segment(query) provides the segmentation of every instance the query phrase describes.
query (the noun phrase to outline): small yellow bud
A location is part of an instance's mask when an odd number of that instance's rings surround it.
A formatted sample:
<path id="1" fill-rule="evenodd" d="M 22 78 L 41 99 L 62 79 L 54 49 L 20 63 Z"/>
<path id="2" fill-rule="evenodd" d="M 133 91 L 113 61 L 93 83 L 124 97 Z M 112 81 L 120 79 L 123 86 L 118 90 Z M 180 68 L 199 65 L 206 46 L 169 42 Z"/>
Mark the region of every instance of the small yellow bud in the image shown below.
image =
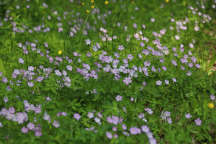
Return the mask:
<path id="1" fill-rule="evenodd" d="M 107 0 L 105 1 L 105 5 L 108 5 L 109 3 L 109 1 Z"/>
<path id="2" fill-rule="evenodd" d="M 91 12 L 87 9 L 86 12 L 87 14 Z"/>
<path id="3" fill-rule="evenodd" d="M 215 108 L 214 107 L 214 104 L 212 103 L 208 103 L 208 107 L 211 109 Z"/>
<path id="4" fill-rule="evenodd" d="M 166 3 L 170 2 L 168 1 L 170 0 L 165 0 Z"/>
<path id="5" fill-rule="evenodd" d="M 91 0 L 91 3 L 94 3 L 94 0 Z"/>
<path id="6" fill-rule="evenodd" d="M 83 6 L 86 4 L 83 2 L 80 4 Z"/>
<path id="7" fill-rule="evenodd" d="M 58 53 L 60 56 L 62 54 L 62 50 L 59 50 Z"/>
<path id="8" fill-rule="evenodd" d="M 93 9 L 96 7 L 93 5 L 90 7 Z"/>

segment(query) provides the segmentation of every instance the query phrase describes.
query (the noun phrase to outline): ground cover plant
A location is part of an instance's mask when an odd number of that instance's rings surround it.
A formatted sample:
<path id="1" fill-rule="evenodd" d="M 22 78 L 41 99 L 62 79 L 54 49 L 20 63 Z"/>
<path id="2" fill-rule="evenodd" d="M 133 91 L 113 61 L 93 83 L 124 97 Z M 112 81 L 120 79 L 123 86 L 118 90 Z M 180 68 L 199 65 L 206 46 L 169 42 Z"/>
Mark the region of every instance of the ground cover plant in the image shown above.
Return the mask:
<path id="1" fill-rule="evenodd" d="M 40 143 L 57 144 L 144 144 L 148 143 L 153 144 L 159 143 L 164 144 L 211 144 L 216 143 L 216 112 L 214 107 L 216 91 L 216 76 L 214 71 L 216 35 L 215 26 L 216 0 L 199 0 L 193 1 L 181 0 L 108 0 L 54 0 L 27 0 L 23 1 L 17 0 L 0 0 L 0 7 L 0 135 L 0 144 L 36 144 Z"/>

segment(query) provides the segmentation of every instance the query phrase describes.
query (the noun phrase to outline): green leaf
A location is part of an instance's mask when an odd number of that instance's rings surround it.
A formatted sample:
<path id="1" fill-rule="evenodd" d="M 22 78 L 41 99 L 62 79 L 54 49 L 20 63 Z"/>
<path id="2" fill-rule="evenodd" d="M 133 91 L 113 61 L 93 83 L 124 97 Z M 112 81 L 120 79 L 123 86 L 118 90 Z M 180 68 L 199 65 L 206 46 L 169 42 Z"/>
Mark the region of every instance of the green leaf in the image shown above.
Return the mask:
<path id="1" fill-rule="evenodd" d="M 5 71 L 3 63 L 1 59 L 0 60 L 0 72 L 2 72 L 4 74 L 7 72 Z"/>

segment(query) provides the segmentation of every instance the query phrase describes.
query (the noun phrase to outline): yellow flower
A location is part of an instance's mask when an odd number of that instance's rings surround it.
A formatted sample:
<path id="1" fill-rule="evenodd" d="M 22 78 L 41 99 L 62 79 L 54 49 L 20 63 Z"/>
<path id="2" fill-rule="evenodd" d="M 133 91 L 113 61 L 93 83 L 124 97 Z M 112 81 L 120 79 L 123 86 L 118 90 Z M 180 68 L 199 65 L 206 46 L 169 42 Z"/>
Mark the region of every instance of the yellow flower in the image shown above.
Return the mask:
<path id="1" fill-rule="evenodd" d="M 208 107 L 211 109 L 215 108 L 214 107 L 214 104 L 211 102 L 212 103 L 208 103 Z"/>
<path id="2" fill-rule="evenodd" d="M 105 1 L 105 5 L 108 5 L 109 3 L 109 1 L 107 0 Z"/>
<path id="3" fill-rule="evenodd" d="M 170 2 L 168 1 L 170 0 L 165 0 L 166 3 Z"/>
<path id="4" fill-rule="evenodd" d="M 87 14 L 91 12 L 87 9 L 86 12 Z"/>
<path id="5" fill-rule="evenodd" d="M 86 4 L 83 2 L 80 4 L 83 6 Z"/>
<path id="6" fill-rule="evenodd" d="M 94 3 L 94 0 L 91 0 L 91 3 Z"/>
<path id="7" fill-rule="evenodd" d="M 58 53 L 60 56 L 62 54 L 62 50 L 59 50 Z"/>
<path id="8" fill-rule="evenodd" d="M 96 7 L 93 5 L 90 7 L 93 9 Z"/>

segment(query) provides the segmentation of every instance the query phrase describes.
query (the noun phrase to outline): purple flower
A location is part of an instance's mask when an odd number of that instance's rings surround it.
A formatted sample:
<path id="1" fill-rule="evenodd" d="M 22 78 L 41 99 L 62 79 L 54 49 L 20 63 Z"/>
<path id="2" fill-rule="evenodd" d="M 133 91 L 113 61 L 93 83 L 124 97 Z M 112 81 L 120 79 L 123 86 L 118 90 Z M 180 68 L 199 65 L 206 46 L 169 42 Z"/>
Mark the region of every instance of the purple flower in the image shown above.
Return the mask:
<path id="1" fill-rule="evenodd" d="M 189 70 L 186 74 L 187 76 L 191 76 L 192 74 Z"/>
<path id="2" fill-rule="evenodd" d="M 23 112 L 19 112 L 17 113 L 16 114 L 16 121 L 20 124 L 21 124 L 28 120 L 28 117 L 27 113 Z"/>
<path id="3" fill-rule="evenodd" d="M 28 128 L 24 127 L 22 127 L 21 132 L 24 133 L 28 133 Z"/>
<path id="4" fill-rule="evenodd" d="M 59 70 L 55 70 L 55 73 L 57 76 L 61 76 L 62 74 Z"/>
<path id="5" fill-rule="evenodd" d="M 66 66 L 67 70 L 72 71 L 72 66 L 68 65 Z"/>
<path id="6" fill-rule="evenodd" d="M 202 122 L 200 119 L 201 118 L 199 118 L 195 120 L 195 124 L 198 126 L 200 126 Z"/>
<path id="7" fill-rule="evenodd" d="M 215 100 L 215 96 L 214 95 L 210 95 L 210 99 L 213 100 Z"/>
<path id="8" fill-rule="evenodd" d="M 36 126 L 32 123 L 28 123 L 27 127 L 29 130 L 33 130 L 35 127 Z"/>
<path id="9" fill-rule="evenodd" d="M 15 111 L 14 107 L 11 107 L 10 106 L 9 111 L 11 114 L 15 113 Z"/>
<path id="10" fill-rule="evenodd" d="M 165 80 L 165 84 L 168 85 L 169 84 L 169 80 Z"/>
<path id="11" fill-rule="evenodd" d="M 150 131 L 148 127 L 149 126 L 143 125 L 141 128 L 142 131 L 146 133 L 148 133 Z"/>
<path id="12" fill-rule="evenodd" d="M 88 116 L 87 114 L 88 118 L 90 118 L 90 119 L 94 117 L 94 113 L 90 112 L 88 112 Z"/>
<path id="13" fill-rule="evenodd" d="M 51 121 L 50 117 L 45 111 L 43 118 L 43 119 L 48 121 L 49 123 Z"/>
<path id="14" fill-rule="evenodd" d="M 34 67 L 33 66 L 29 66 L 28 69 L 30 71 L 34 71 Z"/>
<path id="15" fill-rule="evenodd" d="M 173 82 L 176 82 L 176 78 L 172 78 Z"/>
<path id="16" fill-rule="evenodd" d="M 156 139 L 152 138 L 150 138 L 149 141 L 150 144 L 157 144 Z"/>
<path id="17" fill-rule="evenodd" d="M 82 117 L 77 113 L 75 113 L 74 116 L 75 119 L 78 120 Z"/>
<path id="18" fill-rule="evenodd" d="M 185 114 L 185 116 L 188 120 L 189 119 L 192 117 L 190 113 L 186 113 L 188 114 Z"/>
<path id="19" fill-rule="evenodd" d="M 130 84 L 132 81 L 130 77 L 126 77 L 123 81 L 126 85 Z"/>
<path id="20" fill-rule="evenodd" d="M 9 80 L 5 77 L 3 77 L 2 80 L 3 83 L 7 83 L 8 81 Z"/>
<path id="21" fill-rule="evenodd" d="M 54 127 L 58 128 L 60 125 L 58 121 L 54 120 L 53 125 Z"/>
<path id="22" fill-rule="evenodd" d="M 176 66 L 177 66 L 177 62 L 174 60 L 172 60 L 172 64 Z"/>
<path id="23" fill-rule="evenodd" d="M 148 108 L 144 108 L 146 109 L 144 110 L 150 114 L 154 114 L 153 113 L 152 109 Z"/>
<path id="24" fill-rule="evenodd" d="M 116 127 L 112 127 L 112 129 L 113 131 L 117 131 L 117 128 Z"/>
<path id="25" fill-rule="evenodd" d="M 127 129 L 127 126 L 124 124 L 122 124 L 122 129 L 125 130 Z"/>
<path id="26" fill-rule="evenodd" d="M 141 130 L 139 128 L 133 127 L 131 128 L 130 129 L 130 133 L 133 135 L 140 134 L 141 132 Z"/>
<path id="27" fill-rule="evenodd" d="M 158 80 L 157 82 L 156 80 L 156 85 L 159 85 L 157 86 L 162 85 L 162 81 Z"/>
<path id="28" fill-rule="evenodd" d="M 172 119 L 169 117 L 168 116 L 167 121 L 170 125 L 172 123 Z"/>
<path id="29" fill-rule="evenodd" d="M 124 50 L 124 46 L 123 45 L 119 45 L 118 49 L 121 51 Z"/>
<path id="30" fill-rule="evenodd" d="M 4 97 L 4 102 L 7 103 L 8 101 L 8 97 Z"/>
<path id="31" fill-rule="evenodd" d="M 199 64 L 194 65 L 197 67 L 195 68 L 198 68 L 199 70 L 200 66 Z"/>
<path id="32" fill-rule="evenodd" d="M 28 86 L 31 87 L 35 86 L 34 85 L 34 83 L 32 82 L 28 82 Z"/>
<path id="33" fill-rule="evenodd" d="M 35 136 L 39 137 L 43 135 L 42 134 L 41 131 L 37 130 L 35 132 Z"/>
<path id="34" fill-rule="evenodd" d="M 100 118 L 96 117 L 95 116 L 94 120 L 96 123 L 101 124 L 101 122 Z"/>
<path id="35" fill-rule="evenodd" d="M 112 139 L 112 134 L 110 132 L 106 132 L 106 135 L 108 139 Z"/>
<path id="36" fill-rule="evenodd" d="M 39 76 L 38 78 L 37 76 L 37 81 L 40 82 L 45 78 L 41 76 Z"/>
<path id="37" fill-rule="evenodd" d="M 24 64 L 24 60 L 21 58 L 20 57 L 18 61 L 20 62 L 18 63 Z"/>
<path id="38" fill-rule="evenodd" d="M 164 66 L 162 66 L 162 69 L 165 71 L 168 69 Z"/>
<path id="39" fill-rule="evenodd" d="M 118 95 L 116 97 L 116 101 L 122 101 L 122 96 Z"/>

